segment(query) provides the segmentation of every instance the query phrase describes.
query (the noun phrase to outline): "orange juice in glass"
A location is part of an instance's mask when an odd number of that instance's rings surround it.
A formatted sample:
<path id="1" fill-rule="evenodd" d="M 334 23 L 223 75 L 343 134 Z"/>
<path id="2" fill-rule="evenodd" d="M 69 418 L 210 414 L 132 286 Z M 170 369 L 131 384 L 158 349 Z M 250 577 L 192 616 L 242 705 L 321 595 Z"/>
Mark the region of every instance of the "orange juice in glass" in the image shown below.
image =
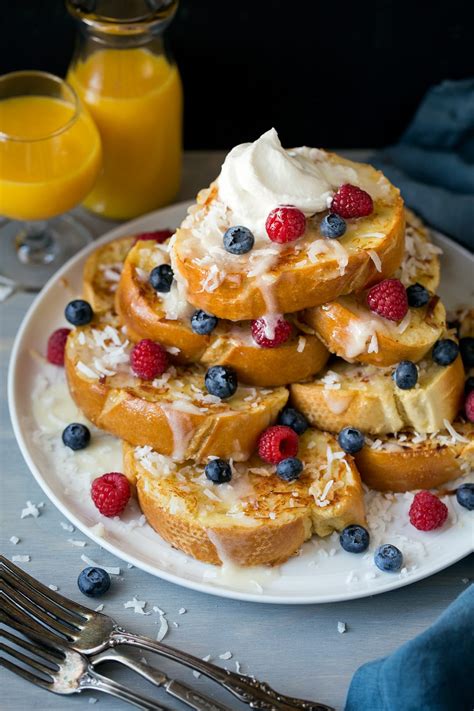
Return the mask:
<path id="1" fill-rule="evenodd" d="M 104 11 L 112 7 L 111 2 L 96 0 L 93 12 L 83 9 L 80 2 L 68 2 L 69 11 L 81 22 L 77 51 L 68 73 L 68 80 L 75 89 L 90 112 L 100 132 L 103 150 L 103 168 L 94 188 L 83 203 L 87 208 L 105 217 L 116 219 L 129 219 L 163 206 L 171 201 L 179 189 L 182 153 L 182 89 L 178 69 L 163 49 L 162 32 L 174 13 L 176 1 L 151 4 L 145 1 L 140 9 L 140 0 L 117 0 L 113 6 L 114 18 Z"/>
<path id="2" fill-rule="evenodd" d="M 61 79 L 45 73 L 44 72 L 16 72 L 0 77 L 0 214 L 11 220 L 0 230 L 8 240 L 0 268 L 2 274 L 26 286 L 39 287 L 56 268 L 91 239 L 88 233 L 69 216 L 59 217 L 82 201 L 94 185 L 101 165 L 101 147 L 99 134 L 90 116 L 82 107 L 73 89 Z"/>

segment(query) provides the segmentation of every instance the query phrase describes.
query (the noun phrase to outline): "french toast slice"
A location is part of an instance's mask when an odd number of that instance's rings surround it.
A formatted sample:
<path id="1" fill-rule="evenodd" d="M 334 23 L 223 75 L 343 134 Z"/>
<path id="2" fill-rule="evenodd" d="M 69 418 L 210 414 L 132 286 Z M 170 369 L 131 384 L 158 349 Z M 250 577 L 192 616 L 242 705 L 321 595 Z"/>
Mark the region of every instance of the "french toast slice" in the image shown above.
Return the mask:
<path id="1" fill-rule="evenodd" d="M 296 553 L 304 542 L 314 534 L 325 536 L 352 523 L 365 524 L 364 500 L 360 478 L 352 458 L 340 449 L 334 437 L 322 432 L 308 430 L 300 439 L 298 456 L 305 466 L 301 477 L 293 482 L 285 482 L 275 474 L 275 466 L 264 463 L 255 455 L 246 463 L 232 463 L 233 475 L 230 483 L 215 485 L 205 477 L 203 466 L 192 462 L 177 463 L 152 451 L 151 447 L 135 448 L 124 442 L 124 472 L 136 489 L 141 508 L 151 526 L 171 545 L 204 562 L 216 565 L 228 563 L 244 566 L 280 564 Z"/>
<path id="2" fill-rule="evenodd" d="M 241 381 L 252 385 L 269 386 L 279 386 L 310 377 L 320 371 L 327 362 L 330 353 L 315 334 L 293 319 L 293 334 L 283 345 L 272 348 L 262 348 L 252 339 L 250 322 L 233 323 L 222 318 L 213 332 L 208 335 L 198 335 L 191 329 L 191 317 L 196 309 L 187 303 L 178 282 L 174 280 L 170 292 L 166 294 L 156 292 L 149 283 L 149 275 L 153 268 L 169 262 L 168 244 L 155 244 L 149 241 L 138 241 L 127 255 L 116 295 L 116 310 L 133 340 L 148 338 L 178 350 L 174 357 L 178 363 L 201 363 L 208 366 L 220 364 L 233 367 Z"/>
<path id="3" fill-rule="evenodd" d="M 201 461 L 210 455 L 245 460 L 253 452 L 260 432 L 273 422 L 288 399 L 288 390 L 284 388 L 266 389 L 240 385 L 231 399 L 223 400 L 209 394 L 204 385 L 205 369 L 197 366 L 170 366 L 162 376 L 152 382 L 143 381 L 133 374 L 130 367 L 129 356 L 132 345 L 117 324 L 101 322 L 73 330 L 67 340 L 65 356 L 65 369 L 71 396 L 82 411 L 95 425 L 135 445 L 149 445 L 162 454 L 179 459 L 192 458 Z"/>
<path id="4" fill-rule="evenodd" d="M 175 274 L 186 290 L 188 299 L 193 305 L 217 316 L 237 321 L 258 318 L 269 313 L 290 313 L 331 301 L 341 295 L 358 291 L 386 276 L 394 273 L 401 263 L 404 251 L 404 210 L 399 191 L 378 171 L 368 165 L 353 162 L 324 151 L 302 148 L 294 151 L 306 152 L 314 161 L 325 161 L 341 179 L 335 190 L 344 182 L 353 183 L 369 192 L 374 201 L 374 211 L 370 216 L 347 220 L 347 230 L 340 239 L 323 239 L 319 230 L 319 223 L 327 211 L 308 217 L 305 235 L 293 242 L 278 245 L 266 236 L 259 237 L 249 253 L 237 256 L 224 251 L 222 240 L 224 231 L 233 224 L 232 214 L 220 198 L 219 179 L 198 194 L 196 202 L 171 241 L 172 263 Z"/>
<path id="5" fill-rule="evenodd" d="M 331 364 L 329 369 L 312 381 L 291 385 L 291 399 L 294 406 L 303 412 L 314 427 L 338 433 L 343 427 L 353 426 L 368 434 L 376 435 L 396 433 L 410 426 L 420 433 L 433 433 L 444 428 L 444 421 L 452 422 L 459 411 L 464 387 L 464 369 L 460 356 L 450 365 L 445 367 L 438 365 L 429 356 L 418 363 L 418 384 L 410 390 L 399 389 L 392 378 L 393 368 L 379 368 L 371 365 L 351 364 L 340 360 Z"/>
<path id="6" fill-rule="evenodd" d="M 134 242 L 134 236 L 126 236 L 108 242 L 94 250 L 89 256 L 85 263 L 83 271 L 83 289 L 84 297 L 92 306 L 94 313 L 99 314 L 114 310 L 115 296 L 125 259 Z"/>
<path id="7" fill-rule="evenodd" d="M 425 356 L 446 328 L 446 311 L 438 297 L 433 296 L 424 307 L 410 308 L 406 317 L 399 323 L 390 321 L 372 312 L 366 304 L 366 292 L 340 297 L 331 302 L 304 311 L 301 318 L 312 327 L 331 352 L 348 361 L 356 361 L 386 368 L 402 360 L 417 362 Z M 418 282 L 433 293 L 439 284 L 439 254 L 441 250 L 430 242 L 428 230 L 411 211 L 406 211 L 406 249 L 402 264 L 395 274 L 406 287 Z"/>
<path id="8" fill-rule="evenodd" d="M 427 435 L 412 431 L 406 431 L 398 435 L 390 435 L 374 440 L 366 438 L 366 444 L 355 456 L 356 463 L 363 480 L 369 487 L 381 491 L 403 492 L 416 489 L 429 489 L 438 487 L 447 482 L 474 471 L 474 425 L 459 418 L 451 424 L 447 420 L 442 431 Z"/>

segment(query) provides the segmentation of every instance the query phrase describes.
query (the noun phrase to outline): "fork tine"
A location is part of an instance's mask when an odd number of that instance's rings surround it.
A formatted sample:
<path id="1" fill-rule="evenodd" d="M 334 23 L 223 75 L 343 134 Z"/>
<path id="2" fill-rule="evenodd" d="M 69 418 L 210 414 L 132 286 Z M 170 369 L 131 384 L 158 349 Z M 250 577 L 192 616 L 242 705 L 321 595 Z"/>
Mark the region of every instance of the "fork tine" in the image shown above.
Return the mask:
<path id="1" fill-rule="evenodd" d="M 0 666 L 3 666 L 18 675 L 22 677 L 31 683 L 49 690 L 51 690 L 51 683 L 46 681 L 22 668 L 2 657 L 0 657 Z"/>
<path id="2" fill-rule="evenodd" d="M 0 650 L 6 653 L 10 656 L 40 672 L 48 676 L 53 680 L 52 674 L 55 672 L 51 668 L 44 665 L 40 662 L 7 645 L 0 641 Z M 20 646 L 24 647 L 21 640 L 13 638 L 13 643 Z M 35 654 L 38 654 L 32 650 L 28 650 Z"/>
<path id="3" fill-rule="evenodd" d="M 0 586 L 0 590 L 4 593 L 15 606 L 19 607 L 24 611 L 30 614 L 55 631 L 61 634 L 69 640 L 73 640 L 73 630 L 46 613 L 29 600 L 9 586 L 7 583 L 3 582 Z"/>
<path id="4" fill-rule="evenodd" d="M 6 629 L 2 629 L 1 635 L 30 652 L 34 653 L 52 663 L 57 667 L 59 666 L 58 661 L 64 659 L 64 652 L 52 649 L 49 645 L 47 646 L 42 645 L 40 646 L 27 639 L 24 639 Z M 19 631 L 24 634 L 21 630 L 15 630 L 15 632 Z"/>
<path id="5" fill-rule="evenodd" d="M 75 613 L 80 617 L 88 618 L 93 612 L 93 611 L 65 597 L 58 593 L 53 591 L 34 578 L 17 566 L 12 563 L 2 555 L 0 555 L 0 578 L 3 572 L 2 566 L 17 578 L 34 590 L 42 594 L 47 599 L 55 603 L 71 613 Z"/>
<path id="6" fill-rule="evenodd" d="M 22 621 L 17 621 L 19 620 L 0 611 L 0 622 L 4 625 L 13 629 L 29 639 L 39 643 L 51 650 L 51 653 L 60 656 L 64 656 L 66 648 L 62 643 L 63 639 L 51 633 L 34 620 L 25 615 L 21 617 Z"/>
<path id="7" fill-rule="evenodd" d="M 77 616 L 70 614 L 54 602 L 47 600 L 43 596 L 21 581 L 8 573 L 4 571 L 1 577 L 9 586 L 13 590 L 18 590 L 28 599 L 40 607 L 48 613 L 53 615 L 61 621 L 78 629 L 80 628 L 80 623 Z"/>

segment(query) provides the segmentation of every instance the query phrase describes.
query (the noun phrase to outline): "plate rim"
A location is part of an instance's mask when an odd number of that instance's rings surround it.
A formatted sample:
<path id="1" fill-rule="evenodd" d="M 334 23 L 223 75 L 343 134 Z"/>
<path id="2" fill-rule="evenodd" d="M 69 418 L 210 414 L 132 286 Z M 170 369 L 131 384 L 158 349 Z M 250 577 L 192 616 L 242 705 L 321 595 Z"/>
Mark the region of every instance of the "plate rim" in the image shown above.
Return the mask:
<path id="1" fill-rule="evenodd" d="M 427 569 L 423 569 L 404 578 L 388 579 L 386 583 L 376 589 L 358 590 L 343 589 L 338 593 L 299 595 L 254 593 L 190 579 L 163 569 L 122 551 L 117 545 L 106 538 L 98 536 L 87 526 L 60 500 L 44 477 L 29 450 L 20 420 L 15 393 L 17 385 L 19 360 L 18 355 L 22 349 L 22 344 L 36 311 L 48 293 L 64 275 L 80 261 L 99 246 L 119 237 L 139 231 L 144 223 L 154 219 L 158 223 L 166 221 L 166 213 L 180 209 L 185 210 L 194 201 L 186 200 L 146 214 L 108 230 L 69 259 L 48 281 L 30 305 L 23 317 L 12 347 L 8 369 L 8 403 L 11 422 L 16 441 L 22 455 L 31 473 L 46 495 L 64 517 L 95 543 L 120 559 L 154 576 L 175 584 L 195 591 L 229 599 L 267 604 L 292 605 L 318 604 L 349 601 L 380 594 L 401 588 L 431 576 L 454 564 L 472 552 L 467 540 L 465 548 L 459 546 L 454 557 L 444 558 Z M 430 229 L 436 240 L 444 244 L 474 263 L 474 256 L 466 248 L 435 229 Z"/>

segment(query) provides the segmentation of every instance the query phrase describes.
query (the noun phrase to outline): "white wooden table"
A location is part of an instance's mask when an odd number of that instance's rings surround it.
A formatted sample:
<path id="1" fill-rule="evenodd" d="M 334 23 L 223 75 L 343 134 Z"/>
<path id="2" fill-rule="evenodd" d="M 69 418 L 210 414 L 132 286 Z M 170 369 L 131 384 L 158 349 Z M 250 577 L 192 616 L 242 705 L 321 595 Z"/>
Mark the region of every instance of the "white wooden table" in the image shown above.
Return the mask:
<path id="1" fill-rule="evenodd" d="M 288 694 L 323 701 L 342 710 L 351 675 L 362 663 L 387 654 L 425 629 L 466 586 L 468 579 L 473 577 L 473 555 L 452 567 L 426 580 L 391 593 L 351 602 L 313 606 L 277 606 L 231 601 L 187 590 L 122 565 L 122 573 L 103 600 L 106 612 L 133 631 L 153 636 L 157 635 L 156 614 L 141 616 L 122 606 L 133 595 L 165 610 L 171 626 L 166 641 L 202 657 L 209 653 L 217 663 L 234 668 L 238 660 L 244 672 L 252 673 Z M 102 564 L 118 564 L 113 556 L 91 542 L 82 550 L 66 542 L 72 535 L 60 527 L 63 518 L 46 498 L 27 469 L 13 437 L 6 402 L 6 380 L 10 350 L 23 315 L 33 299 L 32 295 L 18 293 L 0 305 L 1 388 L 0 451 L 1 490 L 0 494 L 1 550 L 8 557 L 17 554 L 29 554 L 32 560 L 23 567 L 47 584 L 56 584 L 62 593 L 85 603 L 75 583 L 83 564 L 80 558 L 82 552 Z M 2 669 L 0 708 L 10 711 L 30 709 L 89 709 L 89 695 L 68 700 L 37 689 Z M 178 200 L 192 198 L 198 190 L 216 176 L 224 153 L 194 153 L 185 155 L 183 186 Z M 168 672 L 207 691 L 233 708 L 244 708 L 203 678 L 196 680 L 191 673 L 155 657 L 154 662 Z M 40 517 L 20 519 L 20 513 L 28 499 L 35 503 L 46 501 Z M 114 225 L 81 212 L 80 216 L 98 236 Z M 145 693 L 158 693 L 148 683 L 110 667 L 116 678 L 132 681 Z M 131 708 L 109 697 L 97 698 L 98 709 Z M 337 621 L 347 623 L 347 634 L 338 634 Z M 229 651 L 234 655 L 229 661 L 220 660 L 219 655 Z M 13 534 L 22 540 L 17 546 L 8 541 Z M 186 614 L 178 614 L 179 608 L 186 608 Z M 75 537 L 85 539 L 79 532 Z"/>

